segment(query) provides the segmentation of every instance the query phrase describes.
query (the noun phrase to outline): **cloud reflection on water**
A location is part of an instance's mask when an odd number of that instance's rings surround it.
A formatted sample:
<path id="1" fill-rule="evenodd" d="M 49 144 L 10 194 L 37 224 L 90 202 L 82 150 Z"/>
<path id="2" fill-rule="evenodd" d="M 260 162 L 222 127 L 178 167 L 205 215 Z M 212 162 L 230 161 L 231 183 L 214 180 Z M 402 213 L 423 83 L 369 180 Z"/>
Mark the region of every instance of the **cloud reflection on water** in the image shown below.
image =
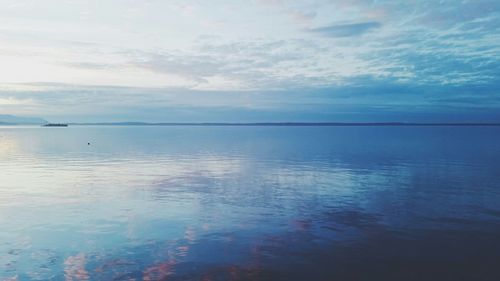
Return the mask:
<path id="1" fill-rule="evenodd" d="M 447 254 L 462 251 L 487 265 L 498 257 L 494 235 L 499 232 L 498 187 L 494 166 L 500 152 L 495 146 L 498 136 L 483 128 L 462 128 L 456 131 L 439 128 L 238 128 L 137 128 L 79 127 L 61 131 L 26 129 L 2 131 L 1 135 L 15 143 L 16 150 L 6 150 L 0 163 L 0 242 L 0 277 L 24 280 L 48 279 L 89 280 L 222 280 L 321 280 L 325 277 L 347 277 L 339 279 L 360 279 L 377 273 L 390 276 L 384 265 L 396 263 L 409 270 L 444 273 L 425 260 L 429 256 L 448 267 L 462 265 L 464 261 Z M 471 268 L 481 268 L 480 263 L 472 263 Z M 86 139 L 92 139 L 92 147 L 86 145 Z M 463 276 L 467 276 L 466 266 L 461 268 Z"/>

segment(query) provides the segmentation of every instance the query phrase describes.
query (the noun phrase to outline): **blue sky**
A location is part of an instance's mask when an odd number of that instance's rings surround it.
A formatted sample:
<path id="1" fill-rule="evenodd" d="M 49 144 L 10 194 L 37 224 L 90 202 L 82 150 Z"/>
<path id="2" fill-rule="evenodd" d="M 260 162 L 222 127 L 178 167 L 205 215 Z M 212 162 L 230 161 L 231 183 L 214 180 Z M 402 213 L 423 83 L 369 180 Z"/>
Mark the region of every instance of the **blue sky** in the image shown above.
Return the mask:
<path id="1" fill-rule="evenodd" d="M 128 120 L 164 122 L 229 121 L 466 121 L 500 121 L 500 1 L 485 0 L 463 1 L 436 1 L 312 0 L 308 1 L 264 0 L 231 1 L 77 0 L 0 0 L 0 113 L 43 117 L 52 121 L 124 121 Z"/>

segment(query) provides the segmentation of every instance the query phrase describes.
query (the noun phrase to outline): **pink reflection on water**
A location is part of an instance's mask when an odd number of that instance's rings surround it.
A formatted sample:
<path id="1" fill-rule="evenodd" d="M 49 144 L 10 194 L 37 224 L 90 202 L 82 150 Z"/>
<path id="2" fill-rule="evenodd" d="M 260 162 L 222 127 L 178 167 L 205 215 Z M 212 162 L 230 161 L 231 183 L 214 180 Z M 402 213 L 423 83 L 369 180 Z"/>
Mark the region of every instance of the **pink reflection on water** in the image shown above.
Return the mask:
<path id="1" fill-rule="evenodd" d="M 177 247 L 177 256 L 184 257 L 186 257 L 189 251 L 189 246 L 185 245 L 186 246 L 181 246 Z"/>
<path id="2" fill-rule="evenodd" d="M 143 275 L 143 280 L 146 281 L 161 280 L 165 280 L 169 275 L 173 274 L 173 270 L 176 263 L 176 261 L 174 260 L 170 260 L 159 264 L 157 264 L 144 270 Z"/>
<path id="3" fill-rule="evenodd" d="M 86 258 L 84 254 L 83 253 L 79 253 L 78 255 L 68 257 L 64 262 L 64 267 L 65 279 L 66 281 L 81 280 L 89 280 L 89 275 L 88 273 L 85 269 L 86 262 Z"/>
<path id="4" fill-rule="evenodd" d="M 209 223 L 206 223 L 202 224 L 202 228 L 205 232 L 206 231 L 210 230 L 211 226 Z"/>
<path id="5" fill-rule="evenodd" d="M 193 243 L 196 238 L 196 234 L 195 230 L 190 227 L 188 227 L 185 232 L 184 237 L 189 243 Z"/>

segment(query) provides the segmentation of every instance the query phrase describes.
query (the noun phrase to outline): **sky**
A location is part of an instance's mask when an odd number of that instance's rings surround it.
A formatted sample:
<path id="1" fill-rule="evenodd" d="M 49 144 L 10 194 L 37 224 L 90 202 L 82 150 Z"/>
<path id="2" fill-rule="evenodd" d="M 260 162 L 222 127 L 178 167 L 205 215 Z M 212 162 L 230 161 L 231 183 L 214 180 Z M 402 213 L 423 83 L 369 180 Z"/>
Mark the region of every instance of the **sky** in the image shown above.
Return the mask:
<path id="1" fill-rule="evenodd" d="M 42 117 L 50 121 L 71 122 L 107 122 L 130 121 L 163 122 L 266 122 L 296 121 L 381 122 L 387 121 L 418 122 L 500 122 L 500 0 L 411 0 L 401 1 L 363 0 L 227 0 L 85 0 L 0 0 L 0 114 Z"/>

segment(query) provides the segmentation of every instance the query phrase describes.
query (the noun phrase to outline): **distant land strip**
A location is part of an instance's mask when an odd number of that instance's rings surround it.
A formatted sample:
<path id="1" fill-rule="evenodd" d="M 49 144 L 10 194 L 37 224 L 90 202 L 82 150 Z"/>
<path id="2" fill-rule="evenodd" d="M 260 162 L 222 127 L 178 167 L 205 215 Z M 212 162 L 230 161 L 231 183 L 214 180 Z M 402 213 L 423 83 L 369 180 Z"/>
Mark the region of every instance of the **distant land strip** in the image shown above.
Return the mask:
<path id="1" fill-rule="evenodd" d="M 267 122 L 245 123 L 235 123 L 213 122 L 205 122 L 197 123 L 199 122 L 173 123 L 159 123 L 137 122 L 103 122 L 99 123 L 67 123 L 70 125 L 92 125 L 125 126 L 500 126 L 500 123 L 482 123 L 478 122 L 470 123 L 426 123 L 400 122 Z"/>

